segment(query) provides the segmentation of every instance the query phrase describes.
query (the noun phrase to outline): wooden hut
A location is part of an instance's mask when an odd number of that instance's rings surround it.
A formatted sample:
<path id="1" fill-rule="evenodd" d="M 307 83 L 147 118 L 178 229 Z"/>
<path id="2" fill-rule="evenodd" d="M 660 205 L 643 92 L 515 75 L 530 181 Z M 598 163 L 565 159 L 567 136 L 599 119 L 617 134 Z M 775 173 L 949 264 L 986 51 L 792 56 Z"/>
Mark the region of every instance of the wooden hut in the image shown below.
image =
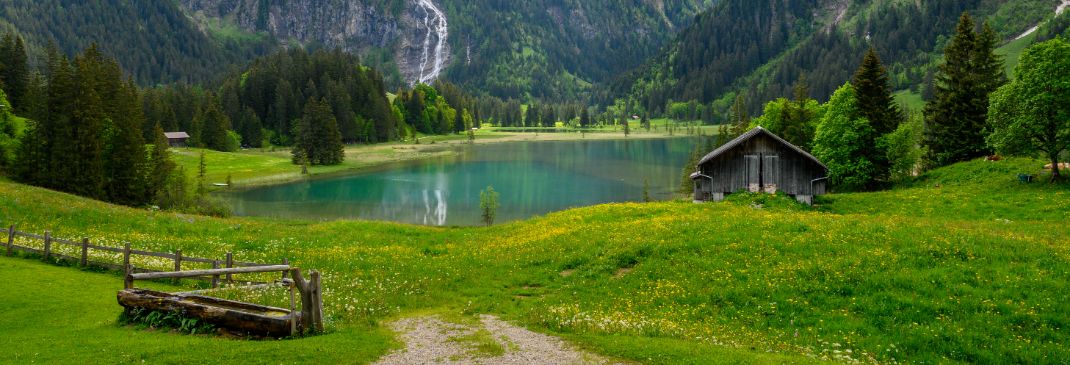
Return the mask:
<path id="1" fill-rule="evenodd" d="M 171 147 L 186 147 L 186 141 L 191 137 L 185 132 L 164 132 L 165 136 L 168 140 Z"/>
<path id="2" fill-rule="evenodd" d="M 825 194 L 828 168 L 814 156 L 763 128 L 757 127 L 711 152 L 699 161 L 697 171 L 691 175 L 694 186 L 694 198 L 695 202 L 720 201 L 728 194 L 743 191 L 772 193 L 783 192 L 794 197 L 801 202 L 812 204 L 814 196 Z"/>

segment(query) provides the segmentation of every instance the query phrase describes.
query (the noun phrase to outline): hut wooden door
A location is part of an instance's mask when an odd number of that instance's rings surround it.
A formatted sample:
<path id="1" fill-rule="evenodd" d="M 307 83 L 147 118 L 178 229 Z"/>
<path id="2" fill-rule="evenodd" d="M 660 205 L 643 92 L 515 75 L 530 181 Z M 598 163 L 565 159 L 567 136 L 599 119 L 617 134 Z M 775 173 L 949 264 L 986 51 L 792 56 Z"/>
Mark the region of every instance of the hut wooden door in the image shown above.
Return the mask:
<path id="1" fill-rule="evenodd" d="M 744 178 L 746 187 L 749 192 L 757 192 L 761 191 L 761 155 L 744 155 L 746 167 Z"/>
<path id="2" fill-rule="evenodd" d="M 763 155 L 761 172 L 762 172 L 762 191 L 769 194 L 775 194 L 778 189 L 778 185 L 780 181 L 779 157 L 776 155 Z"/>

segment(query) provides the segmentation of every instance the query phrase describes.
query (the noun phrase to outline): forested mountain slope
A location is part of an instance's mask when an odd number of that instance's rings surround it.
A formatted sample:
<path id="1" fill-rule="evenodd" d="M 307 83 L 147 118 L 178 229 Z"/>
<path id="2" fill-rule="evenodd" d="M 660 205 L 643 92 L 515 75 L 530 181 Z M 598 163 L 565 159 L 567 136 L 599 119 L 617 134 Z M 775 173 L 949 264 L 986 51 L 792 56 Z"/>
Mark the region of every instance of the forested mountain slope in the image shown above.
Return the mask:
<path id="1" fill-rule="evenodd" d="M 320 44 L 361 54 L 367 62 L 383 69 L 389 85 L 431 80 L 427 76 L 441 71 L 444 77 L 476 92 L 515 98 L 573 99 L 585 93 L 592 83 L 601 81 L 638 65 L 661 49 L 677 30 L 687 27 L 693 15 L 712 5 L 716 0 L 689 0 L 667 1 L 653 0 L 597 1 L 563 0 L 508 1 L 496 0 L 290 0 L 181 0 L 180 5 L 195 19 L 207 25 L 231 24 L 250 32 L 267 32 L 285 41 L 306 44 Z M 442 61 L 444 70 L 436 69 L 435 60 Z"/>
<path id="2" fill-rule="evenodd" d="M 793 85 L 803 76 L 808 82 L 812 96 L 823 100 L 847 80 L 857 67 L 866 48 L 875 47 L 888 66 L 894 88 L 921 90 L 960 14 L 965 11 L 987 21 L 1003 37 L 1009 40 L 1052 14 L 1060 0 L 1029 0 L 905 1 L 809 0 L 793 1 L 769 0 L 727 0 L 698 17 L 663 53 L 643 66 L 605 86 L 598 94 L 600 101 L 606 102 L 616 97 L 630 96 L 649 111 L 660 112 L 670 100 L 712 103 L 715 109 L 724 112 L 738 93 L 744 91 L 749 109 L 755 111 L 766 101 L 791 94 Z"/>
<path id="3" fill-rule="evenodd" d="M 0 27 L 19 32 L 26 40 L 32 59 L 43 60 L 48 43 L 54 42 L 58 49 L 69 55 L 79 52 L 95 42 L 106 55 L 118 58 L 124 70 L 144 84 L 164 83 L 177 81 L 196 82 L 211 79 L 231 65 L 266 53 L 274 48 L 275 42 L 266 36 L 243 35 L 239 38 L 229 38 L 221 34 L 202 32 L 171 1 L 81 0 L 9 0 L 0 5 Z"/>

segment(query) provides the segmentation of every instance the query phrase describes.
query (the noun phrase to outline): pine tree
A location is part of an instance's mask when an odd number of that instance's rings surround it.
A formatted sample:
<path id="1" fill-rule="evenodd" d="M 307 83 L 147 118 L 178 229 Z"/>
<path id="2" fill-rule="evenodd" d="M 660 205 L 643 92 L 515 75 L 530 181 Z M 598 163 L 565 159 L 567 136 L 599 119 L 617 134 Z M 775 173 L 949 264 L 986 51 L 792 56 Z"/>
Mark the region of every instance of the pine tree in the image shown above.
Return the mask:
<path id="1" fill-rule="evenodd" d="M 902 113 L 891 92 L 891 87 L 887 73 L 875 49 L 871 47 L 867 52 L 860 67 L 856 72 L 852 81 L 852 85 L 856 91 L 856 96 L 859 110 L 865 118 L 869 120 L 875 131 L 880 135 L 884 135 L 895 130 L 903 118 Z"/>
<path id="2" fill-rule="evenodd" d="M 206 154 L 202 151 L 199 155 L 198 165 L 197 184 L 196 197 L 199 199 L 203 199 L 207 194 L 207 173 Z"/>
<path id="3" fill-rule="evenodd" d="M 167 188 L 167 184 L 175 168 L 175 164 L 170 158 L 169 143 L 160 124 L 156 123 L 153 130 L 153 144 L 149 160 L 150 168 L 148 169 L 147 184 L 147 194 L 149 199 L 156 204 L 161 206 L 165 205 L 165 192 Z"/>
<path id="4" fill-rule="evenodd" d="M 114 101 L 119 105 L 118 112 L 112 126 L 113 131 L 110 139 L 106 162 L 107 179 L 106 180 L 107 194 L 109 201 L 126 205 L 136 205 L 148 203 L 148 189 L 146 178 L 146 154 L 142 130 L 143 120 L 144 119 L 136 85 L 130 80 L 120 93 L 120 97 Z"/>
<path id="5" fill-rule="evenodd" d="M 54 158 L 58 156 L 78 156 L 75 141 L 77 137 L 73 121 L 73 115 L 75 108 L 75 98 L 79 96 L 78 86 L 75 81 L 74 71 L 66 57 L 53 55 L 49 71 L 47 123 L 43 123 L 46 129 L 44 144 L 50 147 L 49 151 L 44 154 L 47 165 L 34 167 L 48 171 L 39 185 L 65 191 L 70 191 L 68 187 L 73 185 L 68 179 L 72 171 L 77 171 L 72 158 Z"/>
<path id="6" fill-rule="evenodd" d="M 990 130 L 987 121 L 989 95 L 1005 82 L 1002 61 L 994 54 L 995 38 L 990 30 L 977 34 L 972 18 L 965 12 L 961 17 L 955 34 L 945 49 L 945 63 L 939 67 L 934 84 L 934 99 L 925 107 L 926 125 L 925 142 L 928 148 L 928 160 L 934 166 L 942 166 L 983 156 L 990 152 L 985 142 L 986 133 Z"/>
<path id="7" fill-rule="evenodd" d="M 457 109 L 455 112 L 455 117 L 453 123 L 453 132 L 457 134 L 464 132 L 466 129 L 466 124 L 464 120 L 464 115 L 468 111 L 465 109 Z"/>
<path id="8" fill-rule="evenodd" d="M 245 107 L 240 124 L 242 128 L 241 134 L 243 143 L 248 147 L 257 148 L 263 147 L 263 142 L 264 138 L 263 133 L 263 126 L 260 119 L 251 107 Z"/>
<path id="9" fill-rule="evenodd" d="M 585 106 L 582 109 L 579 122 L 581 128 L 585 128 L 589 127 L 590 123 L 590 119 L 589 108 Z"/>
<path id="10" fill-rule="evenodd" d="M 88 51 L 75 60 L 77 72 L 77 94 L 74 101 L 74 108 L 69 124 L 71 131 L 69 141 L 57 140 L 57 144 L 69 144 L 74 148 L 68 153 L 53 153 L 53 160 L 71 160 L 64 170 L 57 171 L 62 177 L 64 190 L 80 195 L 96 199 L 103 199 L 105 195 L 105 163 L 104 125 L 107 115 L 103 101 L 95 87 L 101 87 L 97 81 L 100 77 L 96 55 Z"/>
<path id="11" fill-rule="evenodd" d="M 887 157 L 887 149 L 876 142 L 882 137 L 895 131 L 903 119 L 902 113 L 891 92 L 889 80 L 885 69 L 881 62 L 875 48 L 870 48 L 867 52 L 860 67 L 856 72 L 852 81 L 856 96 L 857 108 L 862 117 L 869 121 L 875 134 L 868 136 L 874 140 L 864 142 L 866 158 L 874 164 L 873 180 L 887 180 L 890 172 L 890 164 Z"/>
<path id="12" fill-rule="evenodd" d="M 210 97 L 203 114 L 203 129 L 201 133 L 201 143 L 208 148 L 219 151 L 230 151 L 230 146 L 228 142 L 228 130 L 230 130 L 230 120 L 222 111 L 218 99 L 214 97 Z"/>
<path id="13" fill-rule="evenodd" d="M 310 100 L 306 105 L 303 117 L 298 124 L 296 142 L 292 150 L 293 160 L 295 164 L 306 162 L 312 165 L 331 165 L 341 163 L 344 159 L 344 145 L 341 140 L 341 135 L 338 129 L 336 120 L 330 110 L 329 106 L 323 100 Z"/>
<path id="14" fill-rule="evenodd" d="M 23 38 L 13 33 L 6 33 L 0 45 L 0 80 L 11 104 L 15 107 L 16 114 L 25 115 L 28 110 L 28 105 L 24 99 L 29 91 L 30 71 L 27 53 Z"/>

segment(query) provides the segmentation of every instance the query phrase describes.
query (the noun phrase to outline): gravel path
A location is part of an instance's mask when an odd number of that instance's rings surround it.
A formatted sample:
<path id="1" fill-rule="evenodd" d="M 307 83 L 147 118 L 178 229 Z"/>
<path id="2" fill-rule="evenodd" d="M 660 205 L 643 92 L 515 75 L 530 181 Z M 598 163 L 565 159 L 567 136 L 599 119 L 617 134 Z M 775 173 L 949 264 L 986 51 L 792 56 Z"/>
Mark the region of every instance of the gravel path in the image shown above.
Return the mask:
<path id="1" fill-rule="evenodd" d="M 439 364 L 542 364 L 546 365 L 599 364 L 609 364 L 609 361 L 599 356 L 577 350 L 557 338 L 514 326 L 491 315 L 481 315 L 479 324 L 467 325 L 447 322 L 436 316 L 408 318 L 392 323 L 391 328 L 399 334 L 406 347 L 380 359 L 376 365 Z M 487 347 L 497 350 L 487 351 Z"/>

